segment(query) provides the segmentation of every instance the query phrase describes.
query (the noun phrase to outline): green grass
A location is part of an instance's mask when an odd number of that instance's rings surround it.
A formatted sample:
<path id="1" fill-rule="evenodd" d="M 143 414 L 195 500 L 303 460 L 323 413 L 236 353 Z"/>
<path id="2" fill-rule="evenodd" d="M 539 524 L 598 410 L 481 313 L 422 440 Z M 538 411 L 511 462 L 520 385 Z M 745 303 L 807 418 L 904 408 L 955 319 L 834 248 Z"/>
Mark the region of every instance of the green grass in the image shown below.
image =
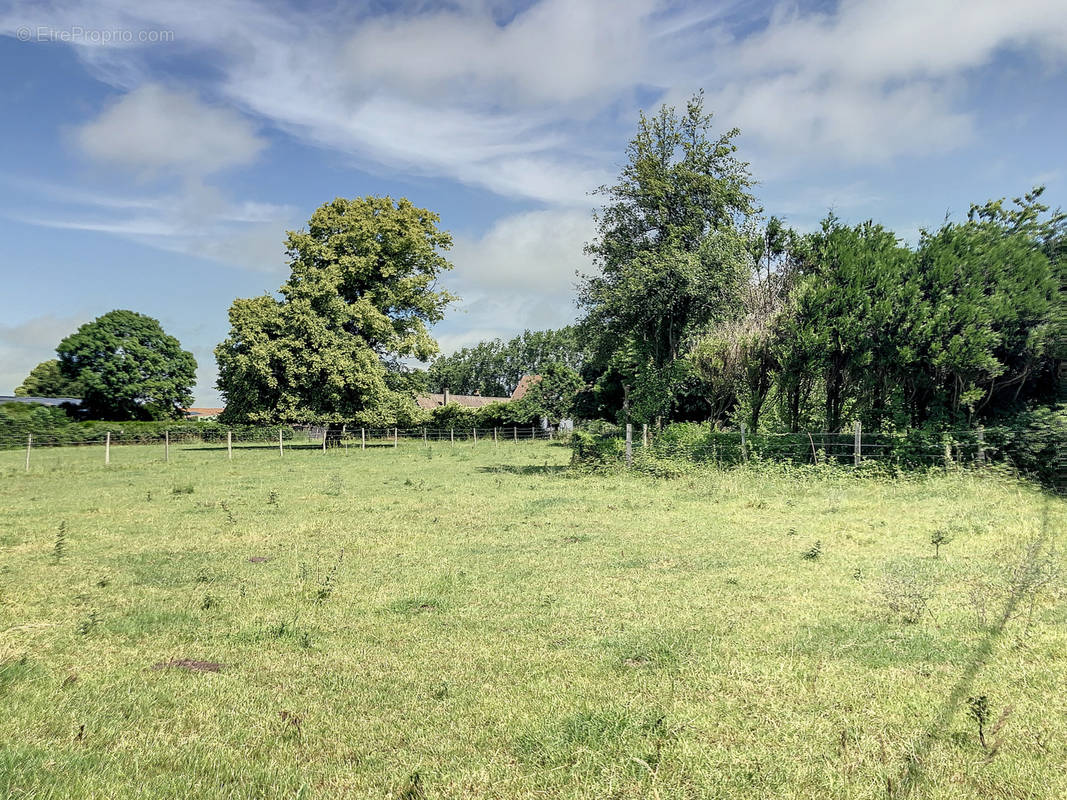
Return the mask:
<path id="1" fill-rule="evenodd" d="M 102 448 L 0 453 L 0 797 L 95 798 L 1054 798 L 1067 796 L 1067 592 L 1062 569 L 1067 504 L 1005 479 L 951 474 L 894 481 L 837 473 L 708 472 L 660 481 L 642 475 L 568 473 L 568 450 L 543 443 L 404 444 L 349 453 L 172 447 L 172 463 L 162 464 L 162 447 L 116 447 L 104 467 Z M 980 746 L 967 698 L 986 694 L 992 715 Z M 219 672 L 152 668 L 181 659 L 218 662 Z M 956 531 L 935 559 L 931 533 L 940 527 Z M 989 734 L 1004 708 L 1014 708 L 996 737 Z M 1013 614 L 998 624 L 1014 586 Z"/>

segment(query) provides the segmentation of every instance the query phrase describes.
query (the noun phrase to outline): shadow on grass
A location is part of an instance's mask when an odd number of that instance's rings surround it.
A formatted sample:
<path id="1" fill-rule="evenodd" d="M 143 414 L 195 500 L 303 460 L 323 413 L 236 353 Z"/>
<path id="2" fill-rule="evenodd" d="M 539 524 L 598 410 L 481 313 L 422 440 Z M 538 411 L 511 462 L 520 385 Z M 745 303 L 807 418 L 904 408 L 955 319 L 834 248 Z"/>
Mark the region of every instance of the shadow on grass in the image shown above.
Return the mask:
<path id="1" fill-rule="evenodd" d="M 995 624 L 979 645 L 949 694 L 939 708 L 932 722 L 912 743 L 908 755 L 895 784 L 891 776 L 887 778 L 887 796 L 892 800 L 908 797 L 924 777 L 923 761 L 938 734 L 950 723 L 957 709 L 969 694 L 978 672 L 986 665 L 1009 620 L 1026 591 L 1025 583 L 1027 571 L 1031 569 L 1044 549 L 1049 538 L 1048 517 L 1048 505 L 1046 501 L 1041 533 L 1031 541 L 1021 562 L 1014 568 L 1013 583 L 1004 607 Z"/>
<path id="2" fill-rule="evenodd" d="M 499 464 L 479 467 L 478 472 L 497 473 L 506 473 L 520 475 L 559 474 L 567 471 L 568 465 L 517 465 Z"/>
<path id="3" fill-rule="evenodd" d="M 210 443 L 194 445 L 180 445 L 180 449 L 184 451 L 226 451 L 227 447 L 224 441 L 222 444 Z M 278 451 L 278 443 L 274 442 L 261 444 L 235 444 L 233 450 L 238 451 L 258 451 L 265 450 Z M 285 451 L 300 450 L 322 451 L 322 443 L 292 443 L 286 442 L 284 446 Z M 368 442 L 365 449 L 395 449 L 391 443 L 372 443 Z M 341 451 L 345 449 L 343 445 L 329 445 L 327 449 L 330 452 Z M 360 450 L 359 442 L 354 445 L 350 444 L 349 448 L 353 450 Z"/>

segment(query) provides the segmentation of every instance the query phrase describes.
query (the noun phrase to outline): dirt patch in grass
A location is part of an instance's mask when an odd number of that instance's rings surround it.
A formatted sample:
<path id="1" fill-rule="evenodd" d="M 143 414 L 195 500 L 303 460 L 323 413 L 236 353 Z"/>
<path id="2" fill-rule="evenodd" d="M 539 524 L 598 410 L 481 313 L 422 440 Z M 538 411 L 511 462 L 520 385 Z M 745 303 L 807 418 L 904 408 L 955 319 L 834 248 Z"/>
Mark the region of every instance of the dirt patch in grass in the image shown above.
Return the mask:
<path id="1" fill-rule="evenodd" d="M 195 672 L 219 672 L 222 666 L 219 662 L 189 659 L 172 659 L 172 660 L 155 664 L 151 669 L 155 670 L 173 668 L 177 668 L 184 669 Z"/>
<path id="2" fill-rule="evenodd" d="M 257 564 L 260 563 L 264 563 L 270 560 L 269 557 L 261 556 L 253 556 L 248 559 L 249 563 L 253 563 Z"/>

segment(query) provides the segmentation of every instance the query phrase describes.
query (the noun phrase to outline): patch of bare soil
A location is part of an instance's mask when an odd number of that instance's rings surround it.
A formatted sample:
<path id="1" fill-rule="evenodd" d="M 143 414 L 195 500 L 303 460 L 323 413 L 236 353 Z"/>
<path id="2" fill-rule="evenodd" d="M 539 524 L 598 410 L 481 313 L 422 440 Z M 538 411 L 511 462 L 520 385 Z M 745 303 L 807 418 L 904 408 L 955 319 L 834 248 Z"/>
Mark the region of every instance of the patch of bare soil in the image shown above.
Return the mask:
<path id="1" fill-rule="evenodd" d="M 178 668 L 196 672 L 219 672 L 222 665 L 217 662 L 189 659 L 174 659 L 166 662 L 159 662 L 151 668 L 155 670 L 171 668 Z"/>

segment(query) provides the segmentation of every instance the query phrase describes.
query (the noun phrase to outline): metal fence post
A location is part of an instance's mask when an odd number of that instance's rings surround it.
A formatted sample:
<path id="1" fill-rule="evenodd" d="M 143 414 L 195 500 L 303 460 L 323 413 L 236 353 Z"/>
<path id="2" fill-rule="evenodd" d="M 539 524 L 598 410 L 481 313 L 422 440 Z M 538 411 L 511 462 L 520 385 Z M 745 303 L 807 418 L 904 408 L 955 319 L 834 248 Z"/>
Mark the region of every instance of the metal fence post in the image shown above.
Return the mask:
<path id="1" fill-rule="evenodd" d="M 106 434 L 105 449 L 105 465 L 110 465 L 110 444 L 111 434 L 109 430 Z"/>
<path id="2" fill-rule="evenodd" d="M 32 433 L 28 435 L 25 464 L 25 468 L 27 472 L 30 470 L 30 456 L 32 444 Z"/>
<path id="3" fill-rule="evenodd" d="M 862 458 L 862 426 L 860 420 L 856 420 L 854 426 L 854 466 L 859 468 Z"/>
<path id="4" fill-rule="evenodd" d="M 227 433 L 227 442 L 228 460 L 232 460 L 232 431 L 228 430 Z"/>
<path id="5" fill-rule="evenodd" d="M 748 460 L 746 426 L 743 422 L 740 426 L 741 438 L 741 454 L 743 462 Z"/>
<path id="6" fill-rule="evenodd" d="M 985 462 L 984 433 L 984 427 L 980 425 L 977 429 L 977 462 L 983 466 Z"/>
<path id="7" fill-rule="evenodd" d="M 627 468 L 632 466 L 632 423 L 626 423 L 625 454 Z"/>

